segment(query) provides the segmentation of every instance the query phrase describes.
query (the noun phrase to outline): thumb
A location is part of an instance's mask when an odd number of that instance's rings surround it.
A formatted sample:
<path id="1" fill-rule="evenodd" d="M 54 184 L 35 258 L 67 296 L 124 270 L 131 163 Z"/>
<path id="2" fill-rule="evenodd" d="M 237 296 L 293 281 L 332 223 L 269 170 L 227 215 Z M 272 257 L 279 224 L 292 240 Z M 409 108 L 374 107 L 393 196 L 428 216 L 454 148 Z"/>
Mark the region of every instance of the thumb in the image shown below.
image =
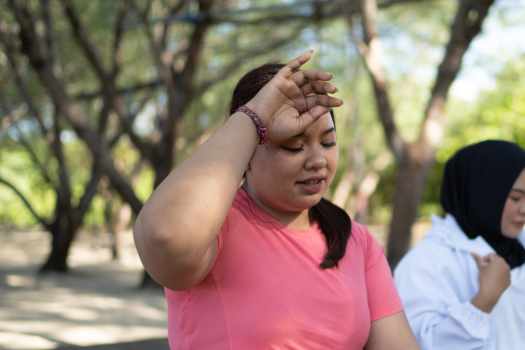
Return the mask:
<path id="1" fill-rule="evenodd" d="M 478 268 L 479 269 L 480 269 L 488 264 L 487 258 L 479 255 L 479 254 L 472 252 L 471 251 L 471 255 L 474 259 Z"/>

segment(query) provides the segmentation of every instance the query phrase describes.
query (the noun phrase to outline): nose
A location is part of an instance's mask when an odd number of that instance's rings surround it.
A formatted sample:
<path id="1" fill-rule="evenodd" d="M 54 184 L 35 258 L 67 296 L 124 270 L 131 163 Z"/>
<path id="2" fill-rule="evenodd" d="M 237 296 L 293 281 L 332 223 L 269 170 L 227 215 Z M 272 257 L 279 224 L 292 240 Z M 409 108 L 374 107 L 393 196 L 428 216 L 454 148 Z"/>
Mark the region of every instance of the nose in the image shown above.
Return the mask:
<path id="1" fill-rule="evenodd" d="M 305 166 L 306 170 L 316 170 L 321 169 L 327 166 L 327 159 L 322 150 L 313 150 L 311 154 L 306 161 Z"/>
<path id="2" fill-rule="evenodd" d="M 518 211 L 523 215 L 525 215 L 525 199 L 522 199 L 520 202 Z"/>

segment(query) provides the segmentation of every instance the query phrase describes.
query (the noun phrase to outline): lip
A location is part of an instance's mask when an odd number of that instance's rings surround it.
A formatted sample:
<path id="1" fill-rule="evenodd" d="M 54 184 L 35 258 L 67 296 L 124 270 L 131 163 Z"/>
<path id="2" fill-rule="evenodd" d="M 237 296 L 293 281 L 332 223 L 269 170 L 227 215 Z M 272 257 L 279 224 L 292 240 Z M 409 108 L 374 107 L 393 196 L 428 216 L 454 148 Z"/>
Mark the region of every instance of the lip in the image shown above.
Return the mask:
<path id="1" fill-rule="evenodd" d="M 322 176 L 318 175 L 319 176 L 313 176 L 300 180 L 297 181 L 297 183 L 301 183 L 313 181 L 320 181 L 325 180 L 326 182 L 326 176 Z"/>
<path id="2" fill-rule="evenodd" d="M 325 187 L 326 182 L 326 178 L 324 177 L 311 177 L 306 179 L 299 181 L 296 182 L 303 192 L 310 195 L 317 194 L 323 191 Z"/>

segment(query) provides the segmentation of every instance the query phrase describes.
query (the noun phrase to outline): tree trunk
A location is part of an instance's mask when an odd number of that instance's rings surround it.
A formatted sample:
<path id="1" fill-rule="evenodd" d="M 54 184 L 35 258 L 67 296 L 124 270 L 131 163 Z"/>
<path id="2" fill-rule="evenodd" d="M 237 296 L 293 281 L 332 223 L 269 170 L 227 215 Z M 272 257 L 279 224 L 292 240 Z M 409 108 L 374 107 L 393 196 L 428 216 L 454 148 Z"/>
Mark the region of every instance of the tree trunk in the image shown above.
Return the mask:
<path id="1" fill-rule="evenodd" d="M 387 256 L 391 267 L 393 270 L 400 260 L 409 248 L 412 236 L 411 232 L 412 226 L 417 217 L 419 203 L 423 192 L 428 172 L 430 168 L 434 163 L 435 157 L 433 151 L 424 156 L 419 152 L 413 151 L 422 147 L 412 143 L 403 154 L 396 171 L 396 183 L 393 201 L 393 208 L 392 217 L 390 221 L 389 232 L 387 247 Z"/>
<path id="2" fill-rule="evenodd" d="M 115 261 L 119 259 L 119 255 L 118 236 L 118 232 L 116 228 L 116 219 L 114 213 L 114 202 L 110 199 L 106 198 L 106 202 L 104 208 L 104 219 L 107 231 L 110 237 L 110 245 L 112 260 Z"/>
<path id="3" fill-rule="evenodd" d="M 78 228 L 74 228 L 66 222 L 64 222 L 68 219 L 61 215 L 51 227 L 50 230 L 52 238 L 51 243 L 51 250 L 45 262 L 39 270 L 40 273 L 51 272 L 55 272 L 64 273 L 68 272 L 69 268 L 67 261 L 72 243 Z"/>
<path id="4" fill-rule="evenodd" d="M 379 174 L 374 171 L 370 171 L 361 182 L 357 193 L 354 200 L 355 203 L 353 213 L 354 211 L 354 219 L 359 222 L 363 224 L 367 224 L 368 220 L 368 216 L 369 200 L 372 195 L 376 191 L 379 180 Z"/>
<path id="5" fill-rule="evenodd" d="M 351 196 L 352 187 L 353 181 L 353 172 L 349 169 L 345 171 L 345 173 L 337 185 L 332 198 L 332 202 L 338 206 L 346 209 L 348 201 Z"/>
<path id="6" fill-rule="evenodd" d="M 152 165 L 155 170 L 154 188 L 157 188 L 164 179 L 168 176 L 172 169 L 175 162 L 174 150 L 173 148 L 174 142 L 170 142 L 159 143 L 157 154 Z M 154 280 L 153 280 L 146 270 L 144 270 L 141 283 L 139 288 L 146 288 L 157 289 L 162 287 Z M 175 123 L 174 128 L 176 134 L 177 123 Z"/>

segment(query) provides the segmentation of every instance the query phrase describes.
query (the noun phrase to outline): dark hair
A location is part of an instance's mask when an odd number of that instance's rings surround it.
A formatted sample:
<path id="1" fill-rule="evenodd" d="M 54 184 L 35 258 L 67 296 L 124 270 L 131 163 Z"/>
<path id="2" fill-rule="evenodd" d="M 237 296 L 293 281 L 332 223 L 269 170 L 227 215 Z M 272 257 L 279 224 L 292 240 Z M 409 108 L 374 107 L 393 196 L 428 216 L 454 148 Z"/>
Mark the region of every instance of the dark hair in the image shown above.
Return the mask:
<path id="1" fill-rule="evenodd" d="M 350 217 L 345 211 L 326 199 L 322 198 L 318 203 L 309 209 L 309 218 L 318 223 L 326 240 L 327 247 L 327 251 L 320 266 L 323 269 L 331 268 L 337 266 L 340 259 L 344 257 L 346 250 L 347 242 L 351 235 L 351 229 L 352 223 Z M 230 114 L 232 114 L 241 106 L 245 104 L 256 95 L 261 88 L 274 77 L 277 73 L 284 65 L 279 63 L 268 63 L 254 69 L 245 74 L 239 81 L 234 89 L 230 105 Z M 330 113 L 335 127 L 335 120 L 333 112 L 330 109 Z"/>

